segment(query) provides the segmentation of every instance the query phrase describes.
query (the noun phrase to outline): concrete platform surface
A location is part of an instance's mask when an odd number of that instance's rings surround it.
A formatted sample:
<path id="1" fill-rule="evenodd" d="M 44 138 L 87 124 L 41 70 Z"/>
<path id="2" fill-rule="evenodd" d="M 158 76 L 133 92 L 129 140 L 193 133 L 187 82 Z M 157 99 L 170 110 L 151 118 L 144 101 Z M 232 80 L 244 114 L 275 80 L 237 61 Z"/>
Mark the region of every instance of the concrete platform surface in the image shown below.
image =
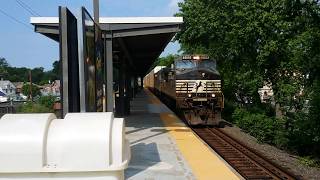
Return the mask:
<path id="1" fill-rule="evenodd" d="M 233 169 L 229 166 L 215 153 L 209 148 L 187 127 L 164 105 L 152 94 L 148 90 L 144 90 L 137 95 L 131 103 L 131 115 L 125 118 L 126 126 L 126 135 L 130 142 L 131 148 L 131 160 L 129 166 L 125 171 L 125 178 L 132 180 L 168 180 L 175 179 L 179 180 L 192 179 L 241 179 Z"/>

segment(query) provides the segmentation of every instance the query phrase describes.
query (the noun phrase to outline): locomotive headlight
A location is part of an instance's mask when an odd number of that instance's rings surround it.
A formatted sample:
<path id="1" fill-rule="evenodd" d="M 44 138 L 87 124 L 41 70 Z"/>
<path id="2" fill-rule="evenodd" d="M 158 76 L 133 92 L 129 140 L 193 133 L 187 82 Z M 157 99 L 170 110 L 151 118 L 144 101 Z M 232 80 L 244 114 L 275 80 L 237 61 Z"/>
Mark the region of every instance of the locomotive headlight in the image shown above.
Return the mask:
<path id="1" fill-rule="evenodd" d="M 198 60 L 200 60 L 200 56 L 193 56 L 193 59 Z"/>
<path id="2" fill-rule="evenodd" d="M 211 94 L 212 97 L 214 98 L 216 95 L 215 94 Z"/>
<path id="3" fill-rule="evenodd" d="M 191 98 L 192 96 L 192 94 L 188 94 L 188 97 Z"/>

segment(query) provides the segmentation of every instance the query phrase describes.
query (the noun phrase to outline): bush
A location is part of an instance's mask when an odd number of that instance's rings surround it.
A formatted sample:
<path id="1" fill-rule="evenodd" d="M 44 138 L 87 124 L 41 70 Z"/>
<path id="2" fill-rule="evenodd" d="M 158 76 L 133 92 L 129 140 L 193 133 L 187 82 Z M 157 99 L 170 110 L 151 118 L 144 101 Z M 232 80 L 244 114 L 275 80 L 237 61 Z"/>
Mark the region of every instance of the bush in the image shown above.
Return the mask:
<path id="1" fill-rule="evenodd" d="M 55 102 L 55 97 L 53 96 L 41 96 L 37 101 L 38 103 L 50 109 L 52 109 Z"/>
<path id="2" fill-rule="evenodd" d="M 293 122 L 290 128 L 290 139 L 289 143 L 291 150 L 293 150 L 300 155 L 307 156 L 313 155 L 319 157 L 320 157 L 319 148 L 320 148 L 319 144 L 319 140 L 316 133 L 320 133 L 316 130 L 317 126 L 312 119 L 307 113 L 300 112 L 293 115 L 291 121 Z"/>
<path id="3" fill-rule="evenodd" d="M 242 129 L 247 132 L 251 135 L 257 138 L 258 141 L 273 144 L 279 145 L 282 148 L 286 146 L 287 142 L 287 138 L 286 133 L 283 133 L 283 125 L 280 120 L 276 119 L 277 118 L 272 118 L 260 112 L 256 113 L 249 112 L 249 111 L 243 108 L 237 108 L 234 112 L 232 116 L 232 117 L 237 125 L 238 126 Z"/>
<path id="4" fill-rule="evenodd" d="M 320 167 L 320 159 L 315 158 L 310 156 L 306 156 L 304 157 L 299 157 L 299 162 L 308 166 L 315 167 Z"/>
<path id="5" fill-rule="evenodd" d="M 283 126 L 283 122 L 280 122 L 280 126 L 278 126 L 277 130 L 275 132 L 273 143 L 275 146 L 281 149 L 288 149 L 289 141 L 290 141 L 289 138 L 289 132 L 284 129 Z M 277 121 L 281 121 L 283 120 L 279 120 Z"/>
<path id="6" fill-rule="evenodd" d="M 51 109 L 41 104 L 28 102 L 24 104 L 17 109 L 17 112 L 22 113 L 48 113 L 53 112 L 53 111 L 52 107 Z"/>
<path id="7" fill-rule="evenodd" d="M 241 128 L 247 132 L 250 132 L 251 127 L 253 127 L 255 122 L 252 118 L 247 118 L 250 117 L 250 113 L 244 109 L 242 108 L 237 108 L 232 115 L 232 118 L 237 125 Z"/>
<path id="8" fill-rule="evenodd" d="M 224 104 L 224 108 L 222 112 L 222 118 L 227 121 L 232 122 L 234 122 L 232 116 L 233 112 L 235 111 L 236 107 L 231 101 L 225 100 Z"/>
<path id="9" fill-rule="evenodd" d="M 28 96 L 29 99 L 30 96 L 30 92 L 31 94 L 30 89 L 30 83 L 24 83 L 22 87 L 22 93 L 27 96 Z M 39 87 L 34 84 L 33 83 L 31 87 L 32 89 L 32 97 L 40 96 L 41 94 Z"/>

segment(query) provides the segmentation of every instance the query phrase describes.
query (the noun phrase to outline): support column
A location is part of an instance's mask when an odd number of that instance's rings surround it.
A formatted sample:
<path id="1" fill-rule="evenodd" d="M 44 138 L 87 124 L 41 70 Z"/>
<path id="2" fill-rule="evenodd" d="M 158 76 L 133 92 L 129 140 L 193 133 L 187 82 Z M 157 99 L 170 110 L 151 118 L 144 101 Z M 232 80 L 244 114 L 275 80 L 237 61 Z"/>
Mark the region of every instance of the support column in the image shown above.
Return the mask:
<path id="1" fill-rule="evenodd" d="M 144 87 L 143 81 L 143 77 L 141 75 L 140 78 L 140 84 L 141 82 L 140 86 L 141 85 L 140 89 L 142 90 Z"/>
<path id="2" fill-rule="evenodd" d="M 115 102 L 116 110 L 116 116 L 119 117 L 123 117 L 125 114 L 125 95 L 124 91 L 126 83 L 125 82 L 126 75 L 125 66 L 125 61 L 123 57 L 120 57 L 119 74 L 118 91 L 118 93 L 116 97 L 116 104 Z"/>
<path id="3" fill-rule="evenodd" d="M 61 92 L 62 110 L 61 119 L 69 112 L 80 112 L 80 103 L 79 76 L 78 45 L 77 40 L 78 36 L 77 31 L 77 21 L 75 16 L 65 7 L 59 7 L 59 25 L 60 29 L 59 31 L 60 37 L 59 35 L 60 41 L 60 59 L 62 74 L 60 78 L 61 80 Z"/>
<path id="4" fill-rule="evenodd" d="M 106 111 L 109 112 L 113 112 L 114 105 L 113 86 L 113 56 L 112 43 L 113 45 L 112 38 L 112 34 L 110 33 L 106 33 L 105 36 L 105 58 L 106 82 Z"/>
<path id="5" fill-rule="evenodd" d="M 138 79 L 139 77 L 137 74 L 135 77 L 135 97 L 136 95 L 140 90 L 139 87 Z"/>
<path id="6" fill-rule="evenodd" d="M 132 98 L 135 98 L 136 96 L 137 90 L 136 88 L 137 84 L 136 86 L 137 82 L 136 79 L 137 79 L 136 75 L 133 75 L 132 80 L 132 86 L 133 84 L 132 89 Z"/>
<path id="7" fill-rule="evenodd" d="M 126 79 L 127 83 L 126 81 L 127 93 L 128 95 L 126 96 L 130 99 L 128 100 L 132 100 L 133 96 L 132 80 L 132 74 L 130 73 L 128 73 L 126 77 Z"/>
<path id="8" fill-rule="evenodd" d="M 99 0 L 93 0 L 93 4 L 94 14 L 94 20 L 98 25 L 99 23 Z"/>
<path id="9" fill-rule="evenodd" d="M 131 80 L 131 73 L 127 73 L 126 76 L 125 80 L 126 80 L 125 84 L 126 86 L 125 85 L 126 90 L 125 103 L 125 109 L 124 114 L 126 115 L 130 115 L 130 103 L 132 96 Z"/>

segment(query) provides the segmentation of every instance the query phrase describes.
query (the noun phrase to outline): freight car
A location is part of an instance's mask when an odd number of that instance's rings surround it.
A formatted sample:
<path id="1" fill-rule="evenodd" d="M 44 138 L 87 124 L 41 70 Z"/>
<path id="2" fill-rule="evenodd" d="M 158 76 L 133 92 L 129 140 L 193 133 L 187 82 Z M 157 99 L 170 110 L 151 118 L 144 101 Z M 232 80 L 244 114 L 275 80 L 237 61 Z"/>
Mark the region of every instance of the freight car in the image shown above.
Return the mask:
<path id="1" fill-rule="evenodd" d="M 174 64 L 169 67 L 158 66 L 144 77 L 144 85 L 166 102 L 169 106 L 174 105 L 177 110 L 183 114 L 190 125 L 218 125 L 221 120 L 221 112 L 224 106 L 224 97 L 221 88 L 221 77 L 216 68 L 216 62 L 205 55 L 185 55 L 175 60 Z"/>

